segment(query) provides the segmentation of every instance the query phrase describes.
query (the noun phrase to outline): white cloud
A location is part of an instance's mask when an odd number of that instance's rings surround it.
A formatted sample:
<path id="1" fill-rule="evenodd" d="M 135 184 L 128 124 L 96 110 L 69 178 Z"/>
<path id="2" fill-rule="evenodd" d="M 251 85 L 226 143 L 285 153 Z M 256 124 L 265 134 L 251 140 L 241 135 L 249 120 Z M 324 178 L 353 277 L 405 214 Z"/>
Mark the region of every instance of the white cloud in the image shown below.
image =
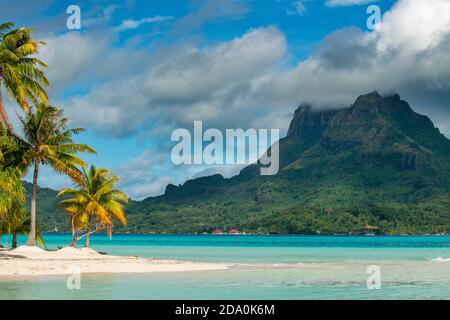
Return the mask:
<path id="1" fill-rule="evenodd" d="M 159 150 L 152 150 L 144 151 L 140 156 L 130 160 L 118 168 L 114 169 L 114 173 L 121 177 L 118 187 L 133 199 L 142 199 L 151 196 L 163 194 L 168 184 L 179 185 L 190 179 L 216 174 L 220 174 L 225 177 L 230 177 L 237 174 L 243 167 L 242 165 L 230 166 L 207 167 L 203 166 L 176 166 L 171 163 L 170 157 L 170 153 L 164 153 Z"/>
<path id="2" fill-rule="evenodd" d="M 118 10 L 121 7 L 118 5 L 113 4 L 103 7 L 100 14 L 93 17 L 82 19 L 82 27 L 92 27 L 100 25 L 108 22 L 112 19 L 114 12 Z"/>
<path id="3" fill-rule="evenodd" d="M 267 117 L 268 107 L 271 112 L 276 113 L 271 107 L 253 101 L 249 94 L 258 88 L 260 81 L 274 70 L 286 51 L 285 37 L 274 27 L 249 30 L 246 34 L 230 41 L 207 47 L 196 47 L 190 44 L 179 45 L 175 50 L 165 51 L 140 75 L 108 82 L 101 86 L 94 88 L 89 94 L 73 97 L 66 102 L 67 112 L 77 123 L 87 128 L 94 128 L 103 135 L 120 136 L 138 132 L 145 128 L 147 137 L 158 145 L 136 159 L 130 161 L 115 170 L 118 175 L 122 177 L 121 187 L 133 198 L 141 198 L 162 193 L 169 182 L 179 184 L 190 178 L 215 173 L 220 173 L 228 177 L 237 173 L 242 168 L 228 166 L 212 168 L 202 166 L 176 167 L 172 165 L 170 158 L 170 149 L 172 145 L 170 138 L 172 130 L 179 127 L 192 128 L 193 120 L 201 119 L 210 127 L 227 128 L 255 126 L 259 122 L 271 128 L 277 116 Z M 284 118 L 282 122 L 286 127 L 288 122 Z"/>
<path id="4" fill-rule="evenodd" d="M 199 117 L 210 125 L 222 128 L 227 125 L 248 125 L 248 118 L 258 119 L 264 106 L 253 104 L 249 100 L 252 91 L 257 89 L 260 78 L 271 72 L 286 51 L 285 37 L 274 27 L 251 30 L 241 37 L 213 46 L 200 48 L 187 44 L 180 45 L 159 55 L 156 63 L 151 64 L 146 70 L 137 76 L 131 76 L 96 87 L 86 95 L 74 97 L 67 101 L 73 116 L 87 127 L 94 128 L 106 134 L 119 136 L 133 133 L 143 126 L 152 126 L 156 119 L 171 130 L 177 127 L 189 125 Z M 236 114 L 241 115 L 237 120 Z"/>
<path id="5" fill-rule="evenodd" d="M 88 32 L 84 33 L 74 32 L 69 32 L 58 35 L 53 35 L 43 39 L 48 44 L 40 48 L 39 57 L 50 66 L 45 70 L 51 84 L 51 93 L 58 94 L 65 90 L 76 90 L 81 86 L 82 90 L 93 88 L 98 83 L 112 82 L 129 74 L 139 74 L 140 71 L 147 66 L 148 53 L 143 50 L 134 50 L 126 48 L 111 48 L 112 44 L 115 40 L 114 35 L 102 32 Z M 127 64 L 122 62 L 127 60 Z"/>
<path id="6" fill-rule="evenodd" d="M 93 69 L 102 55 L 107 51 L 108 39 L 104 37 L 99 37 L 92 35 L 87 36 L 77 32 L 70 32 L 57 36 L 52 36 L 43 40 L 48 44 L 41 47 L 39 57 L 50 66 L 46 71 L 54 92 L 58 91 L 82 80 L 91 75 Z"/>
<path id="7" fill-rule="evenodd" d="M 379 1 L 380 0 L 327 0 L 325 4 L 327 6 L 331 7 L 346 6 L 361 5 L 365 4 L 372 3 Z"/>
<path id="8" fill-rule="evenodd" d="M 128 162 L 114 170 L 114 173 L 121 177 L 118 187 L 133 199 L 141 199 L 151 195 L 157 195 L 163 193 L 167 184 L 171 183 L 174 179 L 168 175 L 161 174 L 161 172 L 157 172 L 164 169 L 164 165 L 168 159 L 166 159 L 162 153 L 152 152 L 150 150 L 145 152 L 137 158 L 129 160 Z"/>
<path id="9" fill-rule="evenodd" d="M 127 19 L 122 21 L 122 23 L 113 30 L 120 32 L 126 30 L 132 29 L 136 29 L 145 24 L 150 24 L 158 22 L 160 22 L 168 20 L 172 20 L 174 18 L 171 16 L 157 16 L 153 17 L 145 18 L 139 20 Z"/>
<path id="10" fill-rule="evenodd" d="M 285 12 L 289 15 L 303 15 L 306 13 L 307 9 L 307 8 L 303 2 L 304 1 L 299 0 L 298 1 L 294 1 L 292 4 L 292 9 L 289 9 Z"/>
<path id="11" fill-rule="evenodd" d="M 198 7 L 185 16 L 178 20 L 171 33 L 180 34 L 185 34 L 190 31 L 194 30 L 205 24 L 214 20 L 230 17 L 233 19 L 242 19 L 248 11 L 247 5 L 243 1 L 227 0 L 202 0 L 198 1 L 193 1 L 192 4 Z"/>
<path id="12" fill-rule="evenodd" d="M 417 93 L 432 95 L 450 89 L 450 70 L 444 66 L 450 63 L 449 49 L 450 45 L 450 16 L 445 13 L 450 12 L 450 2 L 443 0 L 435 0 L 424 2 L 420 0 L 402 0 L 384 15 L 382 23 L 372 32 L 365 32 L 357 28 L 349 28 L 336 31 L 327 37 L 318 51 L 306 60 L 299 63 L 296 67 L 279 74 L 262 85 L 265 96 L 270 99 L 312 102 L 317 105 L 340 107 L 349 105 L 359 94 L 377 89 L 381 91 L 397 91 L 414 104 Z M 433 110 L 428 110 L 432 117 Z M 419 109 L 424 108 L 418 105 Z"/>
<path id="13" fill-rule="evenodd" d="M 434 48 L 438 48 L 444 41 L 448 41 L 450 29 L 450 1 L 444 0 L 431 0 L 426 2 L 418 0 L 402 0 L 397 3 L 392 10 L 386 12 L 383 18 L 383 22 L 375 32 L 371 33 L 368 37 L 368 41 L 377 41 L 379 53 L 385 53 L 389 51 L 400 50 L 409 56 L 422 52 L 429 52 Z"/>

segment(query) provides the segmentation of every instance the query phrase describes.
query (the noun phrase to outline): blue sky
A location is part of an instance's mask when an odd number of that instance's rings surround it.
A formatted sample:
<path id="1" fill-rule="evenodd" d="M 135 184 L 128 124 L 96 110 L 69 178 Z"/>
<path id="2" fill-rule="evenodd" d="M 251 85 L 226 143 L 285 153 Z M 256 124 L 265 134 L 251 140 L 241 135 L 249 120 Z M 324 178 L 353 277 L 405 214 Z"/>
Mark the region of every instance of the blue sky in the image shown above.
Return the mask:
<path id="1" fill-rule="evenodd" d="M 0 21 L 15 21 L 17 25 L 33 27 L 37 37 L 49 43 L 41 51 L 41 56 L 49 65 L 48 74 L 52 82 L 51 95 L 53 104 L 63 107 L 75 126 L 82 126 L 89 130 L 78 139 L 95 147 L 100 155 L 86 157 L 87 161 L 109 168 L 122 177 L 122 186 L 134 199 L 160 194 L 168 183 L 183 183 L 186 179 L 217 172 L 230 176 L 238 172 L 239 167 L 211 168 L 202 166 L 176 167 L 170 163 L 170 132 L 179 127 L 192 128 L 193 120 L 203 120 L 206 126 L 218 128 L 279 128 L 285 133 L 293 110 L 303 102 L 310 102 L 319 107 L 347 107 L 358 95 L 374 90 L 398 92 L 419 111 L 430 116 L 445 134 L 450 131 L 446 124 L 449 76 L 440 66 L 447 58 L 434 62 L 430 58 L 445 52 L 450 24 L 447 18 L 439 12 L 446 9 L 447 0 L 433 0 L 426 3 L 433 8 L 428 18 L 413 15 L 424 9 L 418 0 L 385 0 L 375 1 L 353 0 L 310 0 L 306 1 L 272 0 L 239 1 L 229 0 L 156 1 L 122 0 L 110 1 L 20 0 L 13 2 L 0 0 Z M 372 4 L 378 5 L 385 16 L 378 30 L 367 30 L 367 7 Z M 81 8 L 81 30 L 66 29 L 67 7 L 74 4 Z M 47 170 L 42 174 L 41 185 L 59 188 L 71 182 Z M 421 64 L 422 55 L 433 63 L 411 73 L 412 66 Z M 11 114 L 17 110 L 11 101 L 8 105 Z"/>

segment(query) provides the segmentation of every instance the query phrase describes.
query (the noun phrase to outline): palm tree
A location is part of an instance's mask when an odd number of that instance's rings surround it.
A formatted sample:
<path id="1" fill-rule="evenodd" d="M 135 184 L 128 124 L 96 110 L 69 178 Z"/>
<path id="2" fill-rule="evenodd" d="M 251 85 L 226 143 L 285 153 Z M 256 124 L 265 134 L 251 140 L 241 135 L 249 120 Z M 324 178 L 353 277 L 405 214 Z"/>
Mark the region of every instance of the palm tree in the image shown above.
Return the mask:
<path id="1" fill-rule="evenodd" d="M 8 215 L 6 222 L 6 231 L 12 235 L 12 242 L 11 246 L 13 249 L 17 248 L 17 234 L 28 234 L 30 230 L 30 218 L 26 211 L 25 211 L 24 207 L 17 203 L 15 203 L 11 209 Z M 40 229 L 37 225 L 36 232 L 36 240 L 41 246 L 46 247 L 46 245 L 40 232 Z"/>
<path id="2" fill-rule="evenodd" d="M 89 247 L 91 234 L 105 229 L 110 237 L 112 233 L 113 220 L 117 220 L 124 225 L 126 224 L 126 219 L 124 211 L 124 204 L 128 202 L 128 198 L 125 194 L 118 190 L 114 189 L 114 185 L 119 181 L 119 178 L 110 174 L 107 169 L 91 166 L 89 171 L 82 169 L 83 172 L 81 181 L 74 181 L 76 189 L 67 188 L 60 191 L 59 196 L 70 196 L 59 203 L 64 206 L 67 213 L 71 216 L 72 226 L 72 246 L 76 246 L 76 242 L 86 236 L 85 247 Z M 77 237 L 77 232 L 82 226 L 87 232 L 80 237 Z M 93 219 L 95 220 L 94 226 L 91 225 Z"/>
<path id="3" fill-rule="evenodd" d="M 48 98 L 44 88 L 48 86 L 49 82 L 40 68 L 47 67 L 45 63 L 39 59 L 31 56 L 38 53 L 39 45 L 44 45 L 44 42 L 32 39 L 32 30 L 27 28 L 21 28 L 12 30 L 14 23 L 8 22 L 0 25 L 0 118 L 7 127 L 9 131 L 13 130 L 5 110 L 1 92 L 1 88 L 4 87 L 8 95 L 17 101 L 22 110 L 29 111 L 29 101 L 36 105 L 41 102 L 47 104 Z"/>
<path id="4" fill-rule="evenodd" d="M 6 222 L 8 233 L 12 234 L 12 249 L 17 248 L 17 234 L 24 234 L 28 232 L 30 224 L 29 218 L 23 206 L 17 203 L 15 203 L 11 208 L 7 217 Z"/>
<path id="5" fill-rule="evenodd" d="M 58 173 L 67 175 L 75 181 L 81 181 L 81 173 L 77 166 L 86 167 L 85 162 L 76 156 L 77 153 L 84 152 L 95 153 L 94 150 L 85 144 L 75 144 L 72 136 L 85 131 L 81 128 L 67 129 L 68 119 L 63 116 L 63 111 L 55 107 L 42 104 L 38 104 L 35 112 L 27 111 L 25 118 L 20 117 L 21 122 L 25 139 L 16 138 L 25 150 L 23 157 L 23 163 L 28 166 L 34 166 L 32 195 L 31 200 L 31 225 L 27 245 L 34 246 L 36 241 L 36 199 L 39 169 L 40 165 L 48 165 Z"/>

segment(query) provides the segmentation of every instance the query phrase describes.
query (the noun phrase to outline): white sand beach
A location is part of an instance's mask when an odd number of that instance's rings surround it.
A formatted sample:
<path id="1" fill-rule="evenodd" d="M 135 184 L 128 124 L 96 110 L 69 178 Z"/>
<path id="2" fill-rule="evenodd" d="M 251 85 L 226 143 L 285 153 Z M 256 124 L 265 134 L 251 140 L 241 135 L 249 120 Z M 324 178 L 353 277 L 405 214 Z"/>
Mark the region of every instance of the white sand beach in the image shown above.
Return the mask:
<path id="1" fill-rule="evenodd" d="M 16 276 L 61 275 L 70 274 L 77 270 L 82 273 L 140 273 L 163 272 L 180 272 L 220 270 L 228 269 L 229 265 L 225 264 L 202 263 L 153 259 L 134 257 L 116 256 L 104 255 L 88 248 L 76 248 L 66 247 L 56 251 L 46 251 L 37 247 L 29 247 L 23 246 L 13 250 L 0 249 L 0 277 Z"/>

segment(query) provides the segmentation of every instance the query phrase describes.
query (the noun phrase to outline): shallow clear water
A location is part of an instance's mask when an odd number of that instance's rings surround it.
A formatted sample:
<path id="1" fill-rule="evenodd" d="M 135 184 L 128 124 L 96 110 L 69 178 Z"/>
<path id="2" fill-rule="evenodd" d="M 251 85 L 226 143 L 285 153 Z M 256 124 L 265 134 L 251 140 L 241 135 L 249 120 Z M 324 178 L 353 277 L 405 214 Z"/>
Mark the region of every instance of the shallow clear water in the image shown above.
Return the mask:
<path id="1" fill-rule="evenodd" d="M 450 299 L 450 236 L 397 237 L 309 236 L 239 236 L 217 235 L 115 235 L 111 241 L 106 236 L 93 236 L 92 247 L 99 251 L 104 251 L 114 255 L 133 255 L 166 259 L 213 262 L 224 262 L 236 264 L 229 270 L 225 271 L 130 275 L 82 275 L 82 290 L 67 290 L 65 277 L 32 277 L 0 281 L 0 298 L 5 299 Z M 367 268 L 371 265 L 379 266 L 381 273 L 381 290 L 371 290 L 367 289 Z M 49 234 L 44 237 L 49 248 L 55 249 L 70 242 L 69 235 Z M 11 240 L 7 237 L 2 237 L 2 244 L 7 246 Z M 20 243 L 26 239 L 20 238 Z"/>

